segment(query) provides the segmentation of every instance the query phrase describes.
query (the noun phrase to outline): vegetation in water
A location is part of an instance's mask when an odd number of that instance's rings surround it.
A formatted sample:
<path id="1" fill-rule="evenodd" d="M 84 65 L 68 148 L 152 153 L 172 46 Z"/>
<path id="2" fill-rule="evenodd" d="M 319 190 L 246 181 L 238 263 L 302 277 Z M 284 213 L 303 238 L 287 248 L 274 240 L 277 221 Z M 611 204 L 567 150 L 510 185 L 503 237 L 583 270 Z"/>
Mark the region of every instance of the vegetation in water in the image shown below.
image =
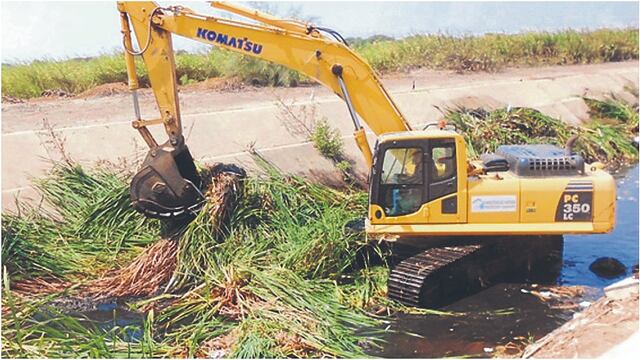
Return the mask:
<path id="1" fill-rule="evenodd" d="M 367 39 L 350 39 L 354 50 L 368 61 L 376 71 L 383 72 L 404 71 L 417 68 L 444 69 L 458 71 L 495 71 L 507 66 L 530 66 L 598 63 L 638 59 L 638 29 L 608 30 L 604 29 L 589 32 L 569 30 L 552 33 L 488 34 L 480 36 L 418 35 L 396 40 L 381 36 L 374 36 Z M 92 58 L 63 60 L 48 59 L 22 64 L 2 64 L 2 95 L 17 98 L 29 98 L 41 96 L 45 91 L 59 89 L 69 94 L 78 94 L 101 84 L 125 82 L 127 78 L 123 56 L 119 53 Z M 296 72 L 281 66 L 222 50 L 214 49 L 208 52 L 194 53 L 178 52 L 176 56 L 176 72 L 181 86 L 214 78 L 236 78 L 244 84 L 260 86 L 295 86 L 310 80 Z M 148 75 L 138 58 L 137 70 L 142 86 L 148 86 Z"/>
<path id="2" fill-rule="evenodd" d="M 127 185 L 123 176 L 101 170 L 89 173 L 76 165 L 60 164 L 38 186 L 50 211 L 24 205 L 19 214 L 3 214 L 2 260 L 5 266 L 2 307 L 4 322 L 2 327 L 3 357 L 39 357 L 204 356 L 216 352 L 232 357 L 265 357 L 312 356 L 363 357 L 363 345 L 376 343 L 375 338 L 366 339 L 356 336 L 355 329 L 378 324 L 381 320 L 369 312 L 375 300 L 384 298 L 384 286 L 371 286 L 370 281 L 383 281 L 377 276 L 370 279 L 368 261 L 360 254 L 365 246 L 360 233 L 349 231 L 345 225 L 365 212 L 367 195 L 356 190 L 338 191 L 294 177 L 285 177 L 269 168 L 268 176 L 243 180 L 241 199 L 223 232 L 212 228 L 215 202 L 208 203 L 181 236 L 176 257 L 176 268 L 168 290 L 158 292 L 156 298 L 130 299 L 130 306 L 148 314 L 141 329 L 124 329 L 117 326 L 104 329 L 92 325 L 85 320 L 47 306 L 54 296 L 83 295 L 78 288 L 47 296 L 19 291 L 21 280 L 40 278 L 82 283 L 101 276 L 116 263 L 121 267 L 139 253 L 141 245 L 149 245 L 160 232 L 159 224 L 131 210 L 128 204 Z M 143 337 L 131 338 L 130 333 L 143 333 Z M 354 277 L 364 284 L 358 287 Z"/>

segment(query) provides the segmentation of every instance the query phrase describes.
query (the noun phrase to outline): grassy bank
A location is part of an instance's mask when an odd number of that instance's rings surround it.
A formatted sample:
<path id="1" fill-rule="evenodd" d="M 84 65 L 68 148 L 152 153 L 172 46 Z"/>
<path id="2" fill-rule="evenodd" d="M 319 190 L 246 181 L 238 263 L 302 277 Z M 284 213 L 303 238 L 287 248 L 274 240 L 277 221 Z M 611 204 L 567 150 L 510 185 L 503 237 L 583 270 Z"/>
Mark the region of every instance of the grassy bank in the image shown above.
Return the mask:
<path id="1" fill-rule="evenodd" d="M 380 41 L 361 45 L 357 49 L 377 71 L 400 71 L 418 67 L 425 67 L 435 69 L 446 69 L 458 71 L 494 71 L 507 66 L 531 66 L 597 63 L 638 59 L 638 31 L 634 29 L 627 30 L 599 30 L 590 32 L 566 31 L 551 33 L 538 33 L 532 32 L 513 35 L 499 34 L 489 34 L 481 36 L 452 37 L 444 35 L 430 36 L 414 36 L 398 41 Z"/>
<path id="2" fill-rule="evenodd" d="M 495 71 L 506 66 L 529 66 L 597 63 L 638 59 L 638 31 L 634 29 L 620 30 L 602 30 L 583 32 L 571 30 L 553 33 L 491 34 L 480 36 L 417 35 L 399 40 L 390 40 L 380 37 L 354 41 L 353 49 L 360 54 L 379 72 L 400 71 L 416 68 L 444 69 L 459 71 Z M 125 65 L 121 54 L 113 54 L 89 59 L 56 61 L 48 60 L 16 65 L 2 65 L 2 95 L 20 98 L 28 98 L 40 96 L 44 90 L 61 89 L 71 94 L 78 94 L 101 84 L 126 81 Z M 263 86 L 295 86 L 308 80 L 294 71 L 226 51 L 213 50 L 209 52 L 197 54 L 177 53 L 177 77 L 182 85 L 220 77 L 234 77 L 247 84 Z M 138 62 L 138 73 L 144 86 L 148 86 L 148 77 L 142 66 Z"/>

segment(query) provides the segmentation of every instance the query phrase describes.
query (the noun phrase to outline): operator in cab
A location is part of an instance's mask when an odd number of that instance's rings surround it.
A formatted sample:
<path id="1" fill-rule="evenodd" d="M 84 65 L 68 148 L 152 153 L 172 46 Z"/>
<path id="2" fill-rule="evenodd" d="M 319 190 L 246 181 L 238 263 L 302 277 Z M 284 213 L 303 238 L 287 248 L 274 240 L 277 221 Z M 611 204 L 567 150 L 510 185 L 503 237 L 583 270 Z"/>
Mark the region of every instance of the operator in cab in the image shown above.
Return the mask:
<path id="1" fill-rule="evenodd" d="M 387 150 L 385 157 L 385 176 L 383 177 L 386 190 L 386 202 L 385 211 L 388 216 L 394 216 L 405 215 L 417 211 L 422 203 L 422 189 L 424 182 L 423 150 L 419 148 L 400 148 Z"/>

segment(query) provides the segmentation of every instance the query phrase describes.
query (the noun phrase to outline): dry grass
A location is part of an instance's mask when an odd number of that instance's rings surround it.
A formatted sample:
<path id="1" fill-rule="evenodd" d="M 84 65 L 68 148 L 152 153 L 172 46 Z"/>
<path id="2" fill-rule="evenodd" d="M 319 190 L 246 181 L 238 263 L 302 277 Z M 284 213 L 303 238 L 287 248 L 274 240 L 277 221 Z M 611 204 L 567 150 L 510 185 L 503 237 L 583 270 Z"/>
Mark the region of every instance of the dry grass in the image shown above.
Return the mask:
<path id="1" fill-rule="evenodd" d="M 145 297 L 157 294 L 160 290 L 170 279 L 176 267 L 176 253 L 178 246 L 177 240 L 173 239 L 161 239 L 154 244 L 146 249 L 128 265 L 121 269 L 115 271 L 103 278 L 92 281 L 83 289 L 83 293 L 96 298 L 123 297 Z"/>
<path id="2" fill-rule="evenodd" d="M 26 279 L 18 281 L 12 284 L 11 289 L 14 292 L 22 296 L 30 297 L 46 295 L 60 292 L 70 287 L 73 283 L 56 277 L 40 277 L 38 278 Z"/>
<path id="3" fill-rule="evenodd" d="M 217 163 L 211 168 L 205 176 L 210 179 L 210 183 L 205 194 L 207 202 L 212 205 L 206 208 L 211 224 L 217 229 L 223 231 L 238 202 L 242 184 L 238 175 L 224 172 L 225 164 Z"/>

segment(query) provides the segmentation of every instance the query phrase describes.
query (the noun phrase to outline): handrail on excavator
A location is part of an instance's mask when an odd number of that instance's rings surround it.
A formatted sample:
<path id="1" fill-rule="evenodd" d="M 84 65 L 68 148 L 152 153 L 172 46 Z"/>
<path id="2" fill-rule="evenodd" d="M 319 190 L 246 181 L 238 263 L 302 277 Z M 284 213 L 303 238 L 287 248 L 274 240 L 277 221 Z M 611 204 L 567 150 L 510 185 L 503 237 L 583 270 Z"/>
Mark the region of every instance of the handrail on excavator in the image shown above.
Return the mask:
<path id="1" fill-rule="evenodd" d="M 240 16 L 264 23 L 281 29 L 306 35 L 311 35 L 314 31 L 314 27 L 310 24 L 303 23 L 296 20 L 284 20 L 258 10 L 246 8 L 245 7 L 227 2 L 219 1 L 212 1 L 210 3 L 212 7 L 230 12 Z"/>

